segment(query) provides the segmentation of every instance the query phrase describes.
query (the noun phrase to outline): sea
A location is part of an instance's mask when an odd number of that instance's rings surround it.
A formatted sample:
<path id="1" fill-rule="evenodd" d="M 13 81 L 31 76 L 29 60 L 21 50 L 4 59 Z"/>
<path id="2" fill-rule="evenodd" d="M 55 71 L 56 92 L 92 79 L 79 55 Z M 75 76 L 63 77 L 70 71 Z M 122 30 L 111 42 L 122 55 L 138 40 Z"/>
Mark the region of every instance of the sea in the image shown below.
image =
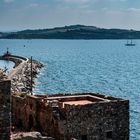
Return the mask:
<path id="1" fill-rule="evenodd" d="M 8 48 L 11 53 L 15 55 L 21 55 L 27 57 L 32 57 L 37 60 L 43 63 L 44 66 L 35 82 L 36 84 L 34 91 L 34 93 L 41 94 L 71 93 L 75 93 L 96 92 L 103 94 L 126 99 L 130 100 L 130 134 L 131 140 L 140 140 L 140 40 L 134 40 L 134 43 L 136 43 L 136 46 L 125 46 L 126 40 L 47 40 L 43 39 L 29 40 L 14 40 L 0 39 L 0 53 L 3 54 Z M 11 67 L 14 65 L 9 62 L 4 62 L 0 61 L 0 67 L 4 67 L 5 65 Z"/>

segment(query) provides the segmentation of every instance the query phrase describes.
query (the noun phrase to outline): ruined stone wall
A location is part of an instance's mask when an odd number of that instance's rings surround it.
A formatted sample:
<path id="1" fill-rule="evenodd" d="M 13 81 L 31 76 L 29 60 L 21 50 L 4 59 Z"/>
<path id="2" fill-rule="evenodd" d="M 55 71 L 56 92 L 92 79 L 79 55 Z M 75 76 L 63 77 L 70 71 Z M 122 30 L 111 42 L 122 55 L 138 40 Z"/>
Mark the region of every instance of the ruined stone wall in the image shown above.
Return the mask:
<path id="1" fill-rule="evenodd" d="M 38 101 L 37 98 L 33 98 L 30 96 L 21 97 L 19 94 L 19 96 L 17 95 L 12 95 L 12 124 L 20 129 L 24 129 L 23 128 L 29 131 L 34 129 L 36 128 L 37 122 L 37 116 L 38 112 L 37 109 L 37 105 Z"/>
<path id="2" fill-rule="evenodd" d="M 53 110 L 52 107 L 51 107 L 48 105 L 46 106 L 42 104 L 39 105 L 40 110 L 38 111 L 37 118 L 39 125 L 39 127 L 42 133 L 49 136 L 53 136 L 57 131 L 55 131 L 56 127 L 55 129 L 55 125 L 54 121 L 55 122 L 53 114 Z"/>
<path id="3" fill-rule="evenodd" d="M 54 108 L 50 105 L 41 97 L 33 97 L 28 95 L 28 96 L 23 97 L 15 95 L 12 95 L 12 124 L 20 129 L 23 129 L 29 131 L 38 131 L 45 135 L 53 137 L 60 137 L 60 134 L 58 126 L 59 120 L 60 120 L 58 115 L 59 115 L 60 112 L 57 110 L 60 108 L 54 107 Z"/>
<path id="4" fill-rule="evenodd" d="M 20 128 L 24 126 L 22 125 L 26 123 L 23 123 L 24 120 L 22 116 L 25 115 L 26 116 L 24 109 L 25 109 L 25 102 L 24 98 L 20 97 L 21 96 L 16 96 L 16 97 L 15 99 L 13 94 L 12 96 L 12 101 L 11 99 L 12 103 L 12 126 L 18 126 L 16 127 Z"/>
<path id="5" fill-rule="evenodd" d="M 113 102 L 107 102 L 84 105 L 85 106 L 74 106 L 66 105 L 65 107 L 67 110 L 66 115 L 67 113 L 67 119 L 65 125 L 64 123 L 65 129 L 64 135 L 66 139 L 75 138 L 79 140 L 112 140 L 110 139 L 117 140 L 129 140 L 129 102 L 127 101 L 115 101 Z"/>
<path id="6" fill-rule="evenodd" d="M 10 80 L 3 80 L 1 81 L 0 82 L 0 140 L 10 140 L 10 92 L 11 84 Z"/>
<path id="7" fill-rule="evenodd" d="M 48 101 L 47 98 L 31 96 L 22 97 L 12 96 L 12 108 L 14 116 L 18 122 L 16 123 L 20 125 L 20 119 L 22 122 L 23 128 L 29 131 L 36 130 L 48 136 L 54 137 L 58 140 L 70 140 L 71 138 L 75 138 L 78 140 L 112 140 L 110 139 L 117 140 L 129 140 L 129 101 L 125 100 L 118 100 L 106 101 L 94 102 L 93 104 L 79 105 L 67 105 L 69 104 L 62 105 L 63 103 L 55 101 L 53 102 Z"/>

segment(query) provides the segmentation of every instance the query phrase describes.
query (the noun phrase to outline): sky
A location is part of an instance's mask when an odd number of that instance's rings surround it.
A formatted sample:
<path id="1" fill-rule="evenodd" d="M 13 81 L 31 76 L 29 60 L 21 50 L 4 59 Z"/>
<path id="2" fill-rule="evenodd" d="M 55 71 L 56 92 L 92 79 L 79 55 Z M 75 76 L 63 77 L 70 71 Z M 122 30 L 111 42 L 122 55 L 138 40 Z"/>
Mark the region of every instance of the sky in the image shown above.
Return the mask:
<path id="1" fill-rule="evenodd" d="M 78 24 L 85 25 L 94 26 L 102 28 L 114 28 L 129 29 L 140 30 L 140 0 L 0 0 L 0 31 L 14 31 L 28 29 L 41 29 L 48 28 L 65 26 Z"/>

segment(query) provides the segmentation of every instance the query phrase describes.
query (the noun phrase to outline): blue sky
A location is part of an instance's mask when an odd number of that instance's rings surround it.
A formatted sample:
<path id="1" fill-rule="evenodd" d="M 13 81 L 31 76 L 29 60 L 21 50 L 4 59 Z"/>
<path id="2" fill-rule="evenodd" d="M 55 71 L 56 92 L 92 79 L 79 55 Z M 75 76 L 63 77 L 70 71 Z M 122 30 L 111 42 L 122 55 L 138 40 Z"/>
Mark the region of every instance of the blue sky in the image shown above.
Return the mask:
<path id="1" fill-rule="evenodd" d="M 25 29 L 51 28 L 52 27 L 70 25 L 78 24 L 89 25 L 106 28 L 123 28 L 140 30 L 140 0 L 0 0 L 0 31 L 20 30 Z"/>

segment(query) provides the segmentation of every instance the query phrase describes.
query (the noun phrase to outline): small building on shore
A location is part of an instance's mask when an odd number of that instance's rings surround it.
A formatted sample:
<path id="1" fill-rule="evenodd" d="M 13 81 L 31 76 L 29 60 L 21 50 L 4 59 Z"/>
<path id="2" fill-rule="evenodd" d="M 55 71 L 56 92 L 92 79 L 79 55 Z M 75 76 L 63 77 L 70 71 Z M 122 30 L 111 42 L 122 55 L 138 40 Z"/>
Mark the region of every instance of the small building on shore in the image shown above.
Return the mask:
<path id="1" fill-rule="evenodd" d="M 77 94 L 67 94 L 45 95 L 29 95 L 25 96 L 19 95 L 12 95 L 12 123 L 19 128 L 24 129 L 28 131 L 33 131 L 35 130 L 40 132 L 45 135 L 53 137 L 57 140 L 70 140 L 74 139 L 79 140 L 129 140 L 129 102 L 130 101 L 112 97 L 108 97 L 100 94 L 94 93 L 85 93 L 81 94 L 75 93 Z"/>

